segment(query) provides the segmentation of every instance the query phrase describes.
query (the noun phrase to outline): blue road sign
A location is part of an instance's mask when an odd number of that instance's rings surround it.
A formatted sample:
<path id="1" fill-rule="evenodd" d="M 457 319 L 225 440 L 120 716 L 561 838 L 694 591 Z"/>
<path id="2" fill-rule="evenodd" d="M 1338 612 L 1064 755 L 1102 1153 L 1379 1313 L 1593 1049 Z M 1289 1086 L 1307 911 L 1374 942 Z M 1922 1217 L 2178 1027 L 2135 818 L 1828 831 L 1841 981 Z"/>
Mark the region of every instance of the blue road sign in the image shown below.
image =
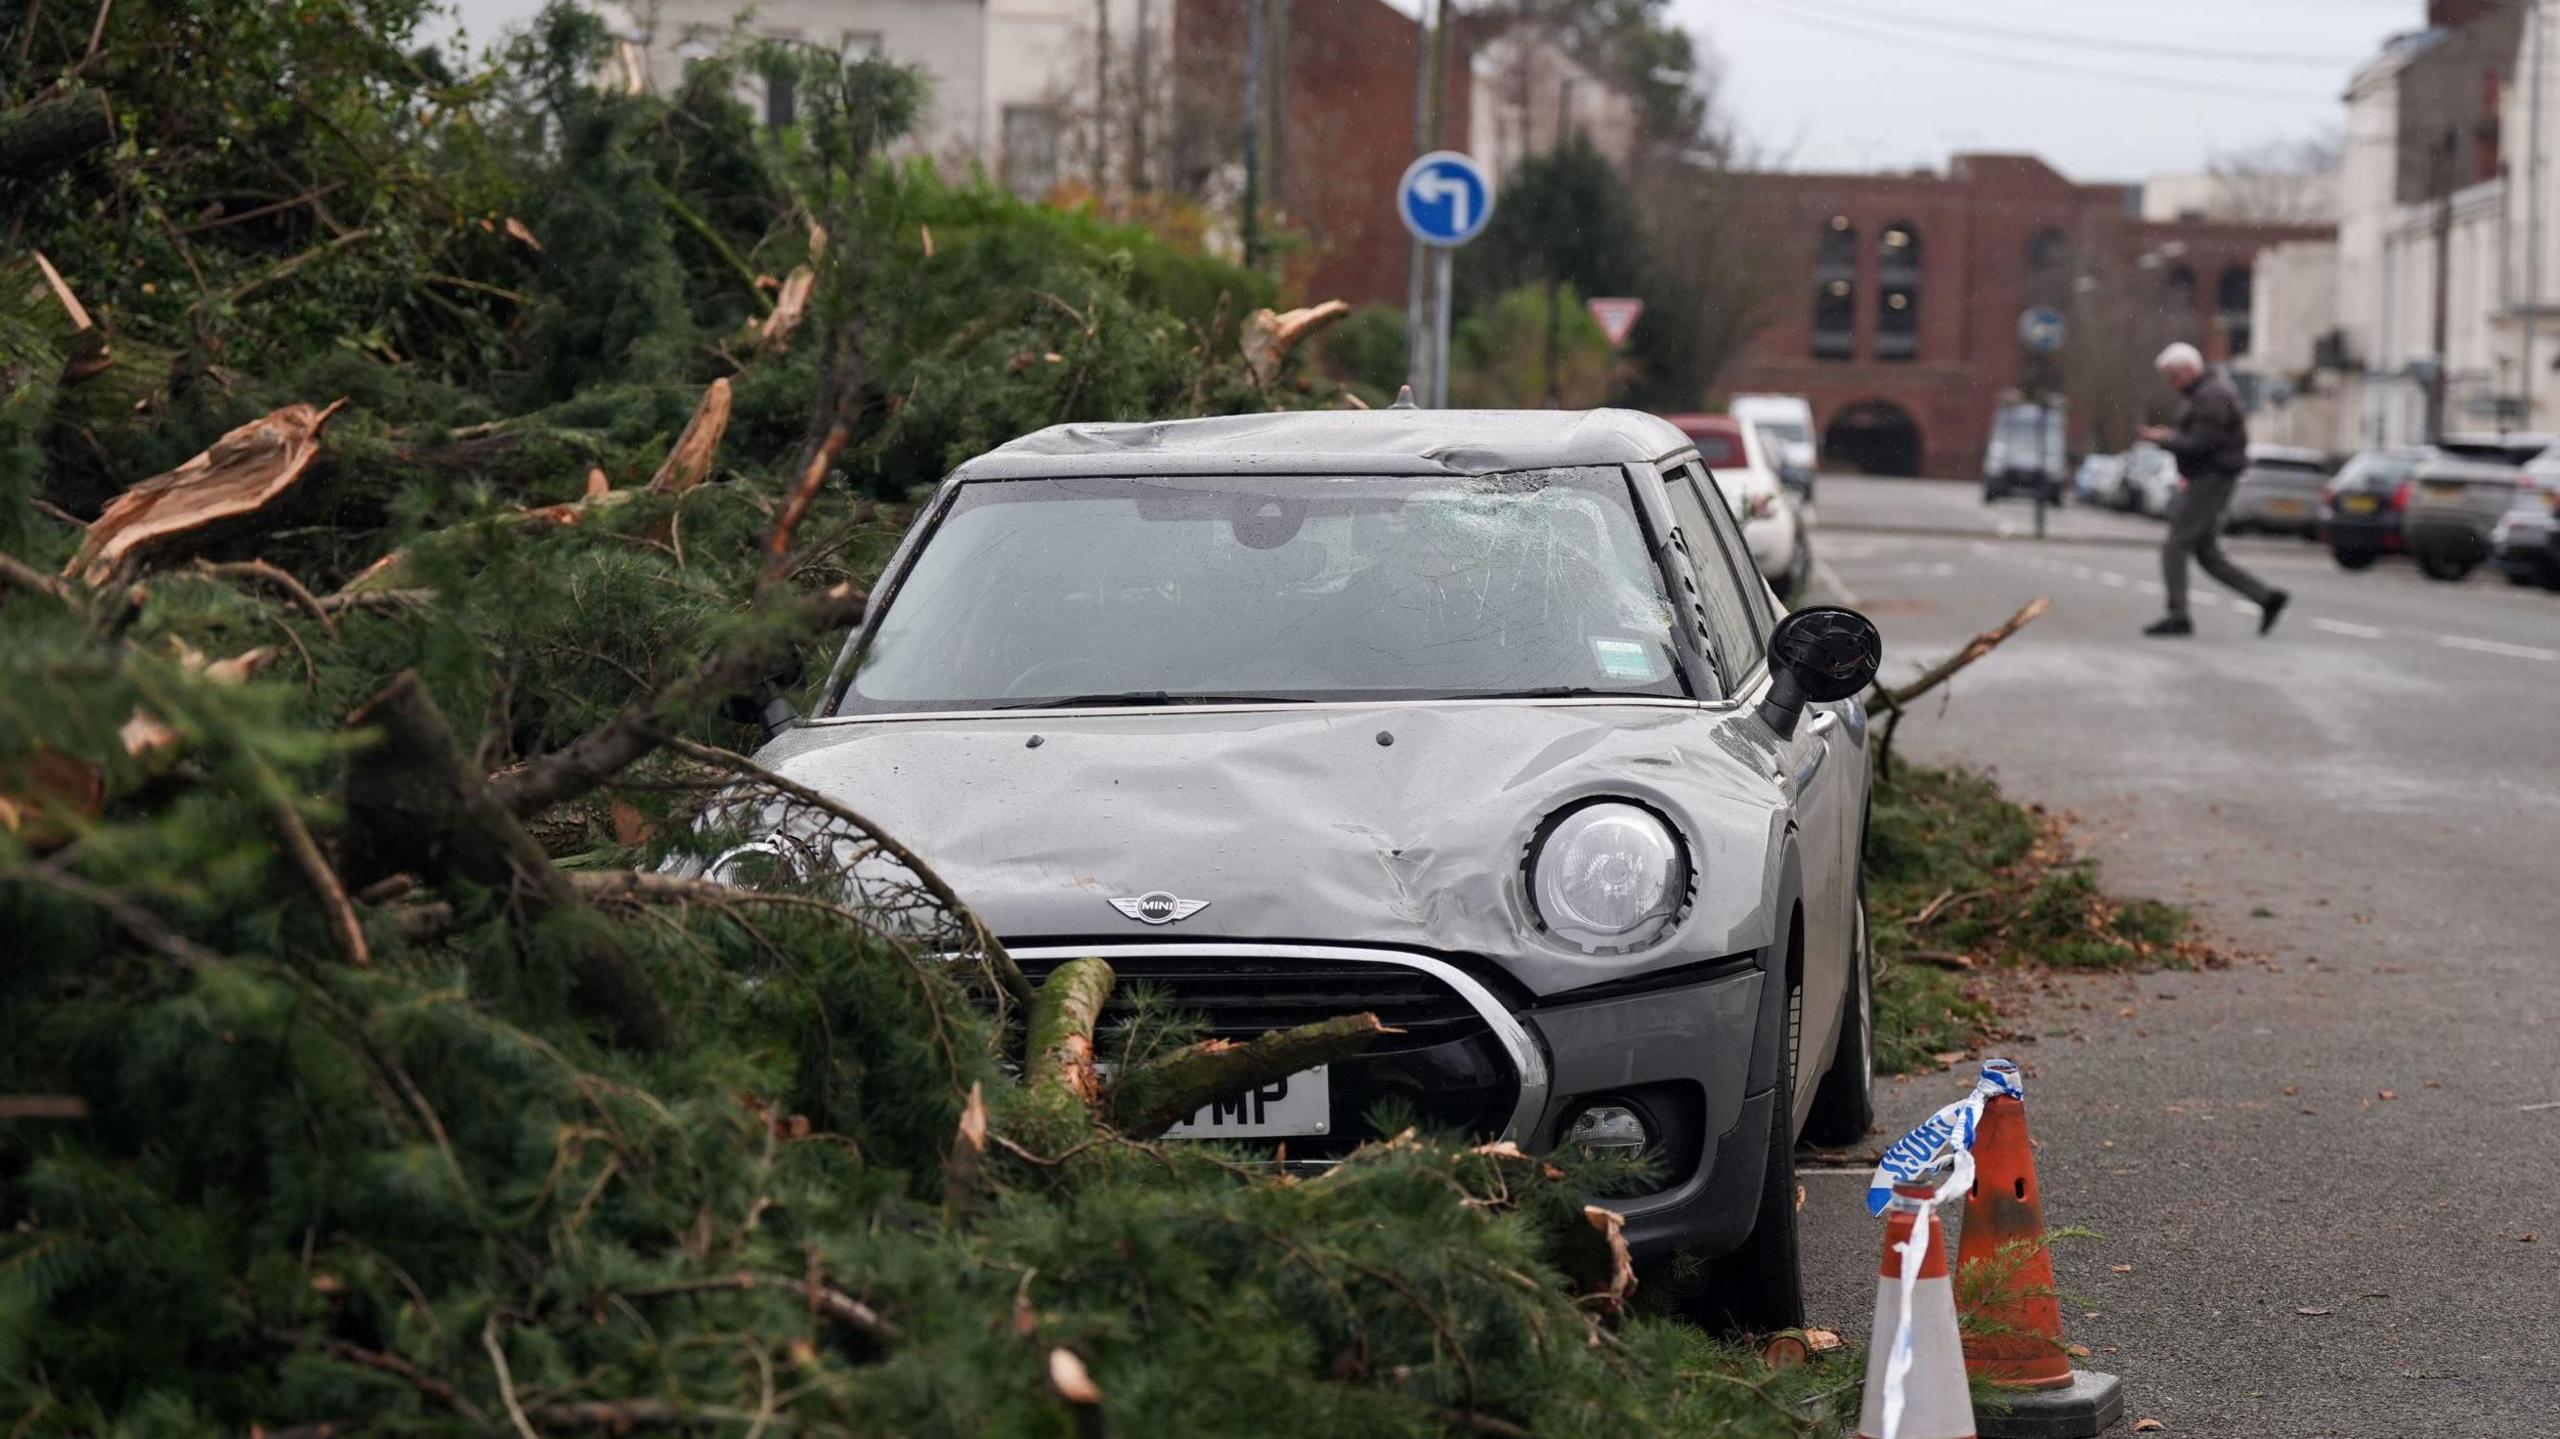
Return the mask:
<path id="1" fill-rule="evenodd" d="M 2021 342 L 2030 352 L 2041 355 L 2052 355 L 2063 346 L 2066 334 L 2066 323 L 2063 315 L 2052 307 L 2040 306 L 2023 311 L 2019 321 L 2019 335 Z"/>
<path id="2" fill-rule="evenodd" d="M 1424 244 L 1447 248 L 1462 246 L 1477 237 L 1488 223 L 1494 208 L 1493 188 L 1483 168 L 1467 154 L 1440 150 L 1417 158 L 1404 174 L 1398 188 L 1397 206 L 1404 225 Z"/>

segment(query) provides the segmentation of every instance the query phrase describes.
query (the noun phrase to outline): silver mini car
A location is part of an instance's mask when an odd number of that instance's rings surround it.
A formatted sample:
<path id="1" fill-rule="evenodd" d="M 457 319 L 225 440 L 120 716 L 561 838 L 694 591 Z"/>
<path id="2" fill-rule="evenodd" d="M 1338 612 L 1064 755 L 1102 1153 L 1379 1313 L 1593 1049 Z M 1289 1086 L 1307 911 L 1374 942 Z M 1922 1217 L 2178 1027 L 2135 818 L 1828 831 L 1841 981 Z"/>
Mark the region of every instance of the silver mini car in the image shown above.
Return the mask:
<path id="1" fill-rule="evenodd" d="M 851 804 L 932 862 L 1035 977 L 1072 957 L 1097 954 L 1230 1036 L 1366 1010 L 1401 1032 L 1363 1055 L 1203 1110 L 1176 1133 L 1278 1146 L 1296 1163 L 1348 1152 L 1382 1111 L 1525 1146 L 1639 1150 L 1652 1158 L 1649 1192 L 1615 1199 L 1640 1260 L 1687 1252 L 1713 1262 L 1686 1302 L 1704 1318 L 1759 1328 L 1801 1323 L 1792 1152 L 1799 1133 L 1845 1144 L 1869 1128 L 1872 1031 L 1860 870 L 1869 778 L 1860 694 L 1880 660 L 1875 628 L 1843 609 L 1780 614 L 1690 441 L 1666 422 L 1633 412 L 1424 412 L 1405 409 L 1049 428 L 964 464 L 943 484 L 893 558 L 813 717 L 782 732 L 762 761 Z"/>

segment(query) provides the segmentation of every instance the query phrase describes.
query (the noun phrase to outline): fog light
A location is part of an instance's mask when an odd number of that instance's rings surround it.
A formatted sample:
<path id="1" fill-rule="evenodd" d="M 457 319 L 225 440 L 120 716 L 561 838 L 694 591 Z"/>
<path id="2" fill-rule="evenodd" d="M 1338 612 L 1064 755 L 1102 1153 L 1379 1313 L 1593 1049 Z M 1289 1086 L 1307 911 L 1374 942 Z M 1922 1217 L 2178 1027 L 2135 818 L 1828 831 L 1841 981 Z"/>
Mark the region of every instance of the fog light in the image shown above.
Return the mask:
<path id="1" fill-rule="evenodd" d="M 1654 1138 L 1641 1112 L 1626 1105 L 1603 1103 L 1588 1106 L 1575 1115 L 1564 1133 L 1564 1141 L 1587 1152 L 1633 1155 L 1641 1154 L 1652 1147 Z"/>

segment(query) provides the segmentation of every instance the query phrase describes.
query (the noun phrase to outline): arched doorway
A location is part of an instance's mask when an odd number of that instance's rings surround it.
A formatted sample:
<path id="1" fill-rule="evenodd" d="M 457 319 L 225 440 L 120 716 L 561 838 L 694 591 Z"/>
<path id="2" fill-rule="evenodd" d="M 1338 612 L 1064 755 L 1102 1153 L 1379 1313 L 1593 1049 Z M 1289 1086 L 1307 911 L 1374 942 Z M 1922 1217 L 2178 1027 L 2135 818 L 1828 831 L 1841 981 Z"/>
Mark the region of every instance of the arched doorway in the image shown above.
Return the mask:
<path id="1" fill-rule="evenodd" d="M 1918 476 L 1921 472 L 1925 445 L 1920 427 L 1907 411 L 1890 400 L 1875 399 L 1848 406 L 1834 416 L 1824 432 L 1823 451 L 1827 467 L 1885 476 Z"/>

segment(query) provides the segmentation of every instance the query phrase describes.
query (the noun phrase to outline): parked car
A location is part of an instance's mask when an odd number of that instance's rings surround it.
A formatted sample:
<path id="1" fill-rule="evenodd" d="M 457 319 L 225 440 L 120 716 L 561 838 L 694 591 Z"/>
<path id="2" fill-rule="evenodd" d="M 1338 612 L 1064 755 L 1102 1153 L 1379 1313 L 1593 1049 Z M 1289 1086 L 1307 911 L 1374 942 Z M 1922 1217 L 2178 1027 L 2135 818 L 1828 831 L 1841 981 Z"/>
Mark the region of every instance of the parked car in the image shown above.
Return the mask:
<path id="1" fill-rule="evenodd" d="M 2074 476 L 2074 492 L 2081 502 L 2093 505 L 2113 504 L 2124 479 L 2125 457 L 2121 454 L 2092 453 L 2084 457 Z"/>
<path id="2" fill-rule="evenodd" d="M 2420 463 L 2412 474 L 2413 492 L 2402 521 L 2405 547 L 2429 578 L 2457 582 L 2490 557 L 2490 532 L 2511 504 L 2522 471 L 2514 465 L 2446 455 Z"/>
<path id="3" fill-rule="evenodd" d="M 1735 394 L 1728 406 L 1728 412 L 1743 423 L 1759 425 L 1781 442 L 1771 451 L 1783 477 L 1801 475 L 1803 498 L 1811 500 L 1813 480 L 1819 469 L 1818 434 L 1810 401 L 1802 395 L 1768 394 Z"/>
<path id="4" fill-rule="evenodd" d="M 1764 424 L 1755 426 L 1762 450 L 1775 460 L 1781 485 L 1802 507 L 1809 507 L 1814 503 L 1817 475 L 1810 461 L 1803 458 L 1804 450 L 1788 441 L 1785 430 Z"/>
<path id="5" fill-rule="evenodd" d="M 2287 446 L 2252 444 L 2248 450 L 2248 464 L 2235 486 L 2232 502 L 2225 513 L 2224 527 L 2227 532 L 2255 531 L 2298 535 L 2306 539 L 2316 537 L 2322 491 L 2333 469 L 2320 451 Z"/>
<path id="6" fill-rule="evenodd" d="M 2438 453 L 2426 447 L 2368 449 L 2357 454 L 2323 487 L 2318 531 L 2340 566 L 2353 571 L 2367 568 L 2384 555 L 2403 552 L 2402 522 L 2414 489 L 2411 478 L 2420 464 Z"/>
<path id="7" fill-rule="evenodd" d="M 2136 445 L 2126 453 L 2121 507 L 2155 518 L 2167 518 L 2174 509 L 2184 486 L 2172 455 L 2158 447 L 2145 443 Z"/>
<path id="8" fill-rule="evenodd" d="M 1802 593 L 1811 578 L 1813 559 L 1808 510 L 1791 499 L 1780 476 L 1775 457 L 1763 444 L 1759 428 L 1729 415 L 1686 414 L 1668 418 L 1698 448 L 1732 514 L 1740 520 L 1752 559 L 1781 598 L 1791 600 Z"/>
<path id="9" fill-rule="evenodd" d="M 2061 504 L 2065 491 L 2067 464 L 2067 421 L 2064 407 L 2020 402 L 2002 405 L 1995 413 L 1984 461 L 1984 497 L 1987 504 L 2013 493 L 2033 494 L 2041 491 L 2048 504 Z"/>
<path id="10" fill-rule="evenodd" d="M 1383 410 L 1050 427 L 967 462 L 944 482 L 897 549 L 812 718 L 785 729 L 759 756 L 769 768 L 859 809 L 932 865 L 1035 980 L 1072 958 L 1097 955 L 1230 1037 L 1359 1010 L 1393 1027 L 1378 1046 L 1240 1104 L 1206 1106 L 1175 1135 L 1284 1145 L 1291 1164 L 1321 1164 L 1374 1137 L 1371 1118 L 1387 1100 L 1429 1123 L 1544 1150 L 1576 1142 L 1652 1155 L 1650 1188 L 1610 1199 L 1640 1263 L 1684 1253 L 1709 1261 L 1692 1310 L 1759 1330 L 1802 1324 L 1793 1145 L 1862 1139 L 1871 1121 L 1871 972 L 1859 867 L 1869 782 L 1861 693 L 1881 658 L 1875 627 L 1844 609 L 1778 611 L 1685 434 L 1645 414 Z"/>
<path id="11" fill-rule="evenodd" d="M 2519 432 L 2459 433 L 2445 436 L 2433 446 L 2447 455 L 2521 467 L 2554 447 L 2556 437 L 2546 434 Z"/>
<path id="12" fill-rule="evenodd" d="M 2507 510 L 2493 526 L 2490 539 L 2492 560 L 2512 583 L 2560 589 L 2560 457 L 2540 459 L 2523 468 Z"/>

